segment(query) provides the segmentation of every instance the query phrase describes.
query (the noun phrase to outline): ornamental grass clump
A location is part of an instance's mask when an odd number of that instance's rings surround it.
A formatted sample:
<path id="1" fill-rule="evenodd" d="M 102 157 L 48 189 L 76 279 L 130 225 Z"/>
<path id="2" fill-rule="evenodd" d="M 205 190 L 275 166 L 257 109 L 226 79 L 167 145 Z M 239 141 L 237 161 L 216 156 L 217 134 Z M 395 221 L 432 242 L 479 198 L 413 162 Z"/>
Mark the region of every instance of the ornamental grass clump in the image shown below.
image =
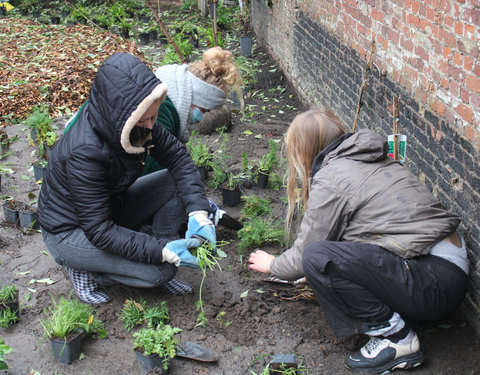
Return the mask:
<path id="1" fill-rule="evenodd" d="M 122 309 L 120 311 L 120 318 L 124 324 L 125 328 L 129 331 L 138 326 L 140 326 L 146 323 L 150 327 L 156 327 L 157 325 L 164 324 L 170 319 L 169 312 L 167 306 L 166 301 L 162 301 L 154 306 L 155 307 L 148 308 L 145 301 L 140 298 L 138 302 L 131 299 L 127 299 L 124 304 Z"/>
<path id="2" fill-rule="evenodd" d="M 72 335 L 82 331 L 87 335 L 97 337 L 103 339 L 107 334 L 103 323 L 95 316 L 96 312 L 91 306 L 74 299 L 70 295 L 66 298 L 61 295 L 57 302 L 52 295 L 53 305 L 44 309 L 45 319 L 40 319 L 40 322 L 44 329 L 45 334 L 51 339 L 55 338 L 64 339 Z"/>
<path id="3" fill-rule="evenodd" d="M 7 328 L 14 324 L 19 320 L 18 311 L 18 288 L 13 284 L 5 284 L 0 290 L 0 327 Z"/>

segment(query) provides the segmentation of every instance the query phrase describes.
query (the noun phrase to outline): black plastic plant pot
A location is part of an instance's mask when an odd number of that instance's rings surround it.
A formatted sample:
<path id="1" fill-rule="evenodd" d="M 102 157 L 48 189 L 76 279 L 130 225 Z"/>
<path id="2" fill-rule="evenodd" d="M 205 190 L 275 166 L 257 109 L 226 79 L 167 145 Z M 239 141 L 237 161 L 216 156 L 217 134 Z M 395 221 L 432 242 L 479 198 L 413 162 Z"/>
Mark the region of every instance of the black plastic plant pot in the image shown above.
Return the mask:
<path id="1" fill-rule="evenodd" d="M 252 185 L 256 187 L 265 188 L 267 187 L 269 175 L 261 172 L 257 172 L 252 175 Z"/>
<path id="2" fill-rule="evenodd" d="M 3 204 L 3 208 L 4 216 L 6 221 L 13 224 L 17 224 L 19 220 L 19 210 L 23 205 L 25 205 L 20 202 L 13 200 L 9 200 L 11 201 L 8 201 Z"/>
<path id="3" fill-rule="evenodd" d="M 240 188 L 231 189 L 224 187 L 220 187 L 221 192 L 223 201 L 224 204 L 230 207 L 236 206 L 241 200 L 241 193 Z"/>
<path id="4" fill-rule="evenodd" d="M 250 57 L 252 54 L 252 36 L 241 36 L 240 38 L 241 56 L 248 57 Z"/>
<path id="5" fill-rule="evenodd" d="M 30 136 L 31 140 L 35 143 L 37 140 L 38 133 L 36 129 L 31 129 L 29 135 L 30 133 Z"/>
<path id="6" fill-rule="evenodd" d="M 206 167 L 204 166 L 200 166 L 198 167 L 197 167 L 201 177 L 202 181 L 205 181 L 208 177 L 208 171 Z"/>
<path id="7" fill-rule="evenodd" d="M 141 33 L 138 35 L 140 40 L 140 43 L 145 45 L 149 44 L 150 40 L 150 34 L 146 32 L 145 33 Z"/>
<path id="8" fill-rule="evenodd" d="M 41 162 L 37 161 L 37 162 L 32 163 L 35 181 L 39 181 L 39 180 L 43 179 L 46 168 L 46 167 L 43 162 Z"/>
<path id="9" fill-rule="evenodd" d="M 20 208 L 18 212 L 19 216 L 19 221 L 20 225 L 22 228 L 31 229 L 39 229 L 38 214 L 38 210 L 35 208 L 27 205 L 21 209 Z"/>
<path id="10" fill-rule="evenodd" d="M 145 374 L 154 368 L 158 371 L 154 373 L 157 373 L 161 368 L 161 374 L 166 375 L 168 374 L 168 368 L 166 371 L 163 367 L 163 358 L 156 354 L 152 354 L 148 356 L 144 355 L 141 351 L 134 350 L 135 352 L 138 364 L 143 374 Z"/>
<path id="11" fill-rule="evenodd" d="M 63 363 L 69 364 L 79 358 L 82 351 L 82 346 L 85 335 L 83 332 L 77 332 L 74 336 L 67 340 L 55 338 L 51 338 L 50 342 L 54 359 Z"/>
<path id="12" fill-rule="evenodd" d="M 278 354 L 276 355 L 275 355 L 270 363 L 269 367 L 270 369 L 279 371 L 280 370 L 293 369 L 297 369 L 298 367 L 295 355 L 291 354 Z"/>
<path id="13" fill-rule="evenodd" d="M 156 41 L 158 38 L 158 34 L 157 30 L 153 30 L 149 31 L 149 36 L 151 41 Z"/>

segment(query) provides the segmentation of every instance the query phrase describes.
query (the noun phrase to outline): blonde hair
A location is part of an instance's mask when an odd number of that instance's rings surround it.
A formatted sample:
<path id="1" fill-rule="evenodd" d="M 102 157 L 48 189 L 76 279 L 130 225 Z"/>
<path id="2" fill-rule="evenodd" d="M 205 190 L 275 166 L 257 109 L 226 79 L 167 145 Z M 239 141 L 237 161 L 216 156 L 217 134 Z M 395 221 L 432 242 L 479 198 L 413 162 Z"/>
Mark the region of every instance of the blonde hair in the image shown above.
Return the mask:
<path id="1" fill-rule="evenodd" d="M 217 46 L 206 50 L 203 54 L 203 60 L 194 61 L 188 64 L 187 70 L 202 80 L 223 90 L 227 94 L 231 91 L 236 91 L 241 88 L 242 80 L 237 68 L 232 57 L 232 53 Z"/>
<path id="2" fill-rule="evenodd" d="M 285 143 L 287 155 L 287 190 L 288 204 L 286 228 L 290 234 L 292 228 L 293 218 L 295 209 L 300 216 L 307 207 L 307 203 L 309 195 L 309 179 L 313 162 L 317 154 L 336 139 L 345 133 L 345 129 L 335 114 L 328 108 L 323 107 L 319 108 L 314 108 L 300 114 L 295 117 L 288 129 Z"/>

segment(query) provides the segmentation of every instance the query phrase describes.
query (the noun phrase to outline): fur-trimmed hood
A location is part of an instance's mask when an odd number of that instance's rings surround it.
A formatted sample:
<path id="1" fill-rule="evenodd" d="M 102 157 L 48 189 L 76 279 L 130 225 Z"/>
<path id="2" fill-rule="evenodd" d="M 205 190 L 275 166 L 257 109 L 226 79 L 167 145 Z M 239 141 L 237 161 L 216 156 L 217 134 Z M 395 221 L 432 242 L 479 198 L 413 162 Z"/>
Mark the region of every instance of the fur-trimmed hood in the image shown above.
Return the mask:
<path id="1" fill-rule="evenodd" d="M 155 100 L 163 102 L 167 93 L 167 85 L 159 80 L 148 67 L 133 55 L 126 53 L 116 53 L 104 61 L 98 71 L 90 92 L 90 99 L 88 110 L 92 126 L 117 151 L 123 151 L 129 154 L 139 154 L 145 152 L 145 147 L 131 144 L 130 139 L 130 132 Z M 151 134 L 144 141 L 151 140 Z"/>

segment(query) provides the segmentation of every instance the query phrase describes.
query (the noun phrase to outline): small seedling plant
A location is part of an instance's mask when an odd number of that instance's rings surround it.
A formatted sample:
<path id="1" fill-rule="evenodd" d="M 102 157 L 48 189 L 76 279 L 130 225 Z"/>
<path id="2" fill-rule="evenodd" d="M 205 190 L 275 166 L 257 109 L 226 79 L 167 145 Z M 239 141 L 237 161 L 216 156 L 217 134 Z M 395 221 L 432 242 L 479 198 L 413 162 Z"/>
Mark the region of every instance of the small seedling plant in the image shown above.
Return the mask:
<path id="1" fill-rule="evenodd" d="M 16 323 L 19 319 L 16 311 L 12 311 L 8 306 L 8 304 L 16 301 L 18 295 L 18 291 L 17 287 L 13 284 L 5 284 L 0 290 L 0 327 L 7 328 Z"/>
<path id="2" fill-rule="evenodd" d="M 4 356 L 8 354 L 12 351 L 12 348 L 4 343 L 4 342 L 0 337 L 0 370 L 7 370 L 8 368 L 8 366 L 6 362 L 5 361 Z"/>
<path id="3" fill-rule="evenodd" d="M 170 359 L 176 355 L 176 349 L 179 342 L 174 335 L 182 331 L 179 328 L 168 325 L 159 324 L 156 328 L 152 327 L 143 328 L 133 334 L 134 338 L 133 349 L 138 348 L 145 356 L 149 356 L 155 354 L 162 358 L 163 369 L 167 370 Z"/>
<path id="4" fill-rule="evenodd" d="M 39 319 L 46 335 L 50 338 L 66 339 L 71 335 L 83 330 L 86 335 L 98 337 L 102 339 L 107 335 L 103 322 L 98 319 L 95 315 L 96 311 L 90 306 L 75 299 L 73 299 L 70 294 L 67 298 L 60 296 L 57 302 L 52 295 L 52 305 L 44 309 L 45 319 Z"/>
<path id="5" fill-rule="evenodd" d="M 216 266 L 221 272 L 221 267 L 218 261 L 227 256 L 225 252 L 218 248 L 227 244 L 227 242 L 223 242 L 217 241 L 217 247 L 216 250 L 212 243 L 205 241 L 202 245 L 198 247 L 192 252 L 194 256 L 196 256 L 199 261 L 199 265 L 202 272 L 202 278 L 199 289 L 199 299 L 197 302 L 197 308 L 200 312 L 197 318 L 198 323 L 195 327 L 200 326 L 207 327 L 208 320 L 205 315 L 204 307 L 202 297 L 202 290 L 204 282 L 206 275 L 207 269 L 214 270 Z"/>
<path id="6" fill-rule="evenodd" d="M 5 284 L 0 290 L 0 302 L 4 305 L 9 302 L 14 302 L 17 297 L 18 293 L 18 289 L 15 284 Z"/>
<path id="7" fill-rule="evenodd" d="M 122 309 L 120 311 L 120 318 L 124 324 L 125 328 L 129 331 L 138 326 L 140 326 L 146 323 L 148 327 L 155 327 L 160 324 L 164 324 L 169 321 L 170 317 L 166 301 L 162 301 L 153 307 L 149 308 L 146 306 L 146 302 L 140 298 L 138 302 L 132 299 L 127 299 L 124 304 Z"/>
<path id="8" fill-rule="evenodd" d="M 244 225 L 242 229 L 238 231 L 238 238 L 240 239 L 239 250 L 240 254 L 244 254 L 246 249 L 257 247 L 267 243 L 277 242 L 283 247 L 286 243 L 286 234 L 281 223 L 270 218 L 254 217 L 244 223 Z"/>

